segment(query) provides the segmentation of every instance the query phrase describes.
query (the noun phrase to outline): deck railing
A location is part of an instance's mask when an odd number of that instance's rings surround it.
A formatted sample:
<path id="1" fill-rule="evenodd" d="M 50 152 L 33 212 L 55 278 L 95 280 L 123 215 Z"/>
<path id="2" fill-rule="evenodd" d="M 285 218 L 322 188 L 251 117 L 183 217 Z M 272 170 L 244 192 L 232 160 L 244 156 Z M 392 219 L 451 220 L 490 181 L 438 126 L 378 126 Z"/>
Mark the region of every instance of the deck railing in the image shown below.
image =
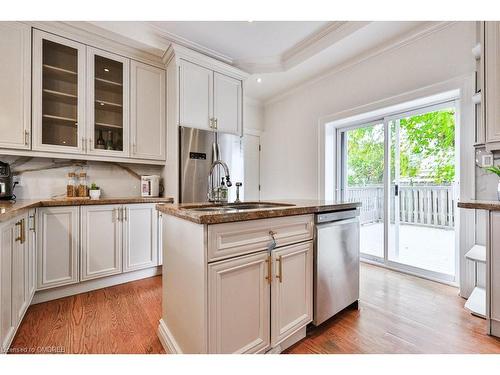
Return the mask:
<path id="1" fill-rule="evenodd" d="M 453 186 L 449 185 L 400 185 L 397 200 L 392 190 L 391 192 L 391 222 L 395 221 L 394 212 L 398 212 L 400 223 L 447 228 L 453 228 L 455 224 L 455 204 L 453 190 Z M 346 191 L 345 199 L 352 201 L 360 201 L 362 205 L 360 216 L 360 220 L 362 224 L 383 221 L 384 217 L 384 211 L 383 207 L 384 197 L 384 191 L 383 186 L 375 185 L 377 186 L 357 187 L 349 187 Z"/>

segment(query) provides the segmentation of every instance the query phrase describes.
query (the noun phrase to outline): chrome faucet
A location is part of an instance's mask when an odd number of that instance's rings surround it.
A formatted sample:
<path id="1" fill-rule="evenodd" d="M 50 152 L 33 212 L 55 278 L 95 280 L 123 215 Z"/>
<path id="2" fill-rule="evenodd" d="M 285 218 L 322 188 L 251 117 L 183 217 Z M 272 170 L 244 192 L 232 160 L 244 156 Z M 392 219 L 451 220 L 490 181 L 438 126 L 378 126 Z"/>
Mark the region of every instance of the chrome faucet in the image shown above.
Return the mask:
<path id="1" fill-rule="evenodd" d="M 214 187 L 213 176 L 213 172 L 217 165 L 221 165 L 224 170 L 226 182 L 226 185 L 228 188 L 232 186 L 230 179 L 229 169 L 226 163 L 220 160 L 215 160 L 212 164 L 209 171 L 208 178 L 208 189 L 207 196 L 209 202 L 221 202 L 220 198 L 216 195 L 216 188 Z"/>

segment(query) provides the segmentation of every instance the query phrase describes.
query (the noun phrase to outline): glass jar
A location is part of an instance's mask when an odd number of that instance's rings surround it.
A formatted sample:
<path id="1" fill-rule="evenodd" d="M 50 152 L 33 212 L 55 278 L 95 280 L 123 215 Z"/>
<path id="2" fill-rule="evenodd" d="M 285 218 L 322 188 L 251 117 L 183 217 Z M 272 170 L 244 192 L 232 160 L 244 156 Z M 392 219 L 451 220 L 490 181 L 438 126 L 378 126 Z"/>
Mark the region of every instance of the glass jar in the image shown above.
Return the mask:
<path id="1" fill-rule="evenodd" d="M 70 172 L 69 174 L 68 172 L 67 191 L 67 197 L 71 198 L 77 196 L 77 186 L 76 175 L 74 172 Z"/>
<path id="2" fill-rule="evenodd" d="M 87 174 L 83 172 L 79 174 L 78 193 L 78 197 L 87 197 L 88 195 L 88 187 Z"/>

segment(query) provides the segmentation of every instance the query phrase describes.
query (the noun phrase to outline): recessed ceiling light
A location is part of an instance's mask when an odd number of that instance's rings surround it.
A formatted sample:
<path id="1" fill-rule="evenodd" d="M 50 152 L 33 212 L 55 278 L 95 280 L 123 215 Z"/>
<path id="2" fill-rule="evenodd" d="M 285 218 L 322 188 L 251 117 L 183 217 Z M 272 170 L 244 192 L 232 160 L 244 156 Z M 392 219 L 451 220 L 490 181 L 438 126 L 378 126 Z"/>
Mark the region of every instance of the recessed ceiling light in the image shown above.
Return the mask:
<path id="1" fill-rule="evenodd" d="M 252 23 L 254 21 L 252 20 L 248 20 L 248 23 Z"/>
<path id="2" fill-rule="evenodd" d="M 106 72 L 109 72 L 109 69 L 108 68 L 104 68 L 105 73 Z"/>
<path id="3" fill-rule="evenodd" d="M 102 102 L 99 103 L 101 104 L 99 105 L 104 106 L 104 103 Z"/>
<path id="4" fill-rule="evenodd" d="M 256 78 L 256 82 L 259 83 L 263 82 L 262 81 L 262 79 L 263 78 L 260 77 Z"/>

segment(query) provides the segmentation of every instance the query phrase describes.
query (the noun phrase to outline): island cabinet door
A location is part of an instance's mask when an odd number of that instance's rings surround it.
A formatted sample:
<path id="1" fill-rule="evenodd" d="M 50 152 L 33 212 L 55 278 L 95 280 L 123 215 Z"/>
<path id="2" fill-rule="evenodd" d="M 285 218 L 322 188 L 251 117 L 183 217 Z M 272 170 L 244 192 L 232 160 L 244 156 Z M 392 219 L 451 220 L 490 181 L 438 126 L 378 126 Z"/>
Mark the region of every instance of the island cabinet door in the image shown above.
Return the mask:
<path id="1" fill-rule="evenodd" d="M 79 207 L 51 207 L 39 209 L 38 219 L 39 227 L 36 233 L 37 253 L 37 289 L 44 289 L 77 283 L 79 280 L 78 275 L 79 253 L 79 232 L 78 219 Z"/>
<path id="2" fill-rule="evenodd" d="M 4 353 L 8 348 L 15 329 L 15 319 L 13 319 L 12 308 L 12 254 L 14 246 L 14 220 L 13 220 L 0 225 L 0 353 Z"/>
<path id="3" fill-rule="evenodd" d="M 124 207 L 123 224 L 124 222 L 124 264 L 123 268 L 124 272 L 151 267 L 158 265 L 158 216 L 154 204 L 133 204 Z"/>
<path id="4" fill-rule="evenodd" d="M 271 317 L 271 340 L 272 346 L 277 345 L 303 327 L 312 320 L 313 292 L 312 294 L 313 280 L 313 249 L 312 240 L 304 243 L 289 246 L 273 251 L 273 266 L 275 277 L 272 284 Z"/>
<path id="5" fill-rule="evenodd" d="M 208 266 L 209 287 L 208 298 L 209 325 L 208 330 L 209 353 L 260 353 L 265 351 L 269 348 L 270 334 L 269 330 L 270 324 L 269 306 L 270 300 L 270 289 L 267 277 L 270 270 L 267 251 L 256 254 L 213 263 Z"/>
<path id="6" fill-rule="evenodd" d="M 88 280 L 121 273 L 122 269 L 122 222 L 124 215 L 121 205 L 99 205 L 95 206 L 82 206 L 81 211 L 81 280 Z"/>

